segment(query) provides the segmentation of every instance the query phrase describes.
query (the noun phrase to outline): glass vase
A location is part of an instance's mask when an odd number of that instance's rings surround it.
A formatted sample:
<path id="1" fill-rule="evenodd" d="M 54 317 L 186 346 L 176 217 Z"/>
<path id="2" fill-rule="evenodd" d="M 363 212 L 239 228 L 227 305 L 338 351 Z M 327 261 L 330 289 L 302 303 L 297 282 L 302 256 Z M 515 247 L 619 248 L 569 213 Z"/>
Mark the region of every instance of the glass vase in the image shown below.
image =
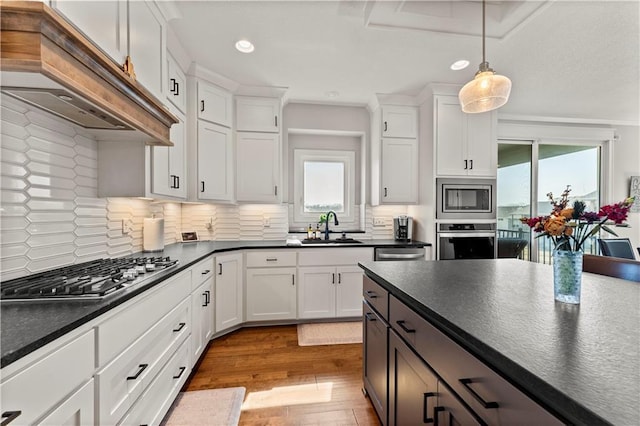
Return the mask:
<path id="1" fill-rule="evenodd" d="M 554 250 L 553 253 L 554 292 L 555 300 L 565 303 L 574 304 L 580 304 L 583 253 L 580 251 Z"/>

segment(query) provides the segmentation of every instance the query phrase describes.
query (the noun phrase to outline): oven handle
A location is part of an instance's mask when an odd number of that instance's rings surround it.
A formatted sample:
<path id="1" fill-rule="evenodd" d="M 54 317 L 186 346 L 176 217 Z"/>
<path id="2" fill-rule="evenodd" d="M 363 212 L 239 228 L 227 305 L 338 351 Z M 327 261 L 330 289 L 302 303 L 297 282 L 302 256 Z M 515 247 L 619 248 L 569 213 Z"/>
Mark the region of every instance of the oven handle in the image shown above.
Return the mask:
<path id="1" fill-rule="evenodd" d="M 459 237 L 463 238 L 478 237 L 485 237 L 496 238 L 497 234 L 496 232 L 440 232 L 442 233 L 437 233 L 437 237 L 442 238 L 454 238 Z"/>

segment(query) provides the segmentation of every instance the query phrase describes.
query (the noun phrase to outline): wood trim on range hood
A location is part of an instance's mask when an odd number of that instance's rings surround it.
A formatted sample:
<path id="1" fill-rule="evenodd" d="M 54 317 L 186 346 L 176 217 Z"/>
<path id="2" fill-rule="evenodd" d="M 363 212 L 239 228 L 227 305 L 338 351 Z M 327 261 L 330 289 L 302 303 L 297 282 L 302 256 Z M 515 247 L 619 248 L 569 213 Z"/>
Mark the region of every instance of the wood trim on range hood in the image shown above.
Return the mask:
<path id="1" fill-rule="evenodd" d="M 81 33 L 49 7 L 38 1 L 1 1 L 0 6 L 0 69 L 2 73 L 2 85 L 7 82 L 5 76 L 22 75 L 28 78 L 18 80 L 49 81 L 52 87 L 61 86 L 137 130 L 138 138 L 150 145 L 172 146 L 170 139 L 170 126 L 178 121 L 159 100 L 140 84 L 126 74 L 114 61 L 101 51 Z M 119 132 L 132 133 L 125 130 L 112 130 L 112 134 Z"/>

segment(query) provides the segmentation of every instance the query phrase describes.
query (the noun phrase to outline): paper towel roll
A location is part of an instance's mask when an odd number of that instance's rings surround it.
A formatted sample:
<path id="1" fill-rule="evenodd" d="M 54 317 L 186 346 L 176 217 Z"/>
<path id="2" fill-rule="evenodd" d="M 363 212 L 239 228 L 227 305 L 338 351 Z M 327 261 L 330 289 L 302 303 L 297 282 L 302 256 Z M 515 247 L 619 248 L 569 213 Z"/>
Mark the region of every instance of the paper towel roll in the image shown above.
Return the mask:
<path id="1" fill-rule="evenodd" d="M 164 248 L 164 219 L 158 218 L 144 218 L 143 229 L 143 251 L 162 251 Z"/>

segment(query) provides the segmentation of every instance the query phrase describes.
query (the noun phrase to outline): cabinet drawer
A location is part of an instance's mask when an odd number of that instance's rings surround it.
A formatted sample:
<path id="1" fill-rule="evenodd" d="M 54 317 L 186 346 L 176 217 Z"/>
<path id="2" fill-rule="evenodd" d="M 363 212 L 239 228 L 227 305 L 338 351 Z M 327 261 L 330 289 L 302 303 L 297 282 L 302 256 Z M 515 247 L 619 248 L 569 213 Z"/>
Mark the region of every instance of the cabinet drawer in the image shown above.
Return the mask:
<path id="1" fill-rule="evenodd" d="M 98 410 L 99 424 L 104 425 L 117 423 L 151 382 L 177 348 L 189 336 L 191 319 L 190 310 L 190 302 L 188 298 L 167 315 L 159 321 L 147 332 L 126 349 L 112 362 L 96 374 L 99 405 Z"/>
<path id="2" fill-rule="evenodd" d="M 21 411 L 20 415 L 15 419 L 15 424 L 32 424 L 46 412 L 53 408 L 84 382 L 90 379 L 94 370 L 94 332 L 92 330 L 83 334 L 79 337 L 63 345 L 52 353 L 28 367 L 16 375 L 3 382 L 0 386 L 2 412 Z"/>
<path id="3" fill-rule="evenodd" d="M 296 266 L 297 256 L 297 252 L 288 250 L 286 251 L 255 251 L 247 252 L 246 256 L 246 267 L 262 267 L 277 266 L 281 267 L 286 266 Z"/>
<path id="4" fill-rule="evenodd" d="M 384 320 L 388 320 L 388 311 L 389 295 L 388 291 L 383 288 L 371 279 L 365 275 L 363 278 L 363 297 L 381 316 Z"/>
<path id="5" fill-rule="evenodd" d="M 389 297 L 389 321 L 390 325 L 413 349 L 418 350 L 417 343 L 423 336 L 425 332 L 426 321 L 416 313 L 393 296 Z M 424 359 L 428 361 L 427 353 L 421 353 Z"/>
<path id="6" fill-rule="evenodd" d="M 211 256 L 201 261 L 191 268 L 192 274 L 192 290 L 194 290 L 198 287 L 205 281 L 209 278 L 213 276 L 214 268 L 214 258 Z"/>
<path id="7" fill-rule="evenodd" d="M 126 425 L 154 425 L 159 424 L 168 410 L 183 385 L 189 376 L 190 371 L 189 366 L 189 339 L 187 339 L 173 355 L 127 415 L 126 415 L 121 424 Z"/>
<path id="8" fill-rule="evenodd" d="M 298 257 L 298 266 L 318 266 L 329 265 L 333 266 L 340 265 L 356 265 L 360 262 L 373 260 L 373 249 L 365 247 L 351 248 L 337 248 L 333 247 L 329 248 L 305 249 L 300 251 Z"/>
<path id="9" fill-rule="evenodd" d="M 169 279 L 164 283 L 148 291 L 148 296 L 143 295 L 132 300 L 125 309 L 121 310 L 102 323 L 98 325 L 98 365 L 102 366 L 119 354 L 136 339 L 148 330 L 177 305 L 182 300 L 191 293 L 191 269 Z"/>
<path id="10" fill-rule="evenodd" d="M 489 424 L 549 425 L 564 424 L 557 419 L 517 389 L 479 360 L 450 339 L 432 325 L 425 321 L 422 326 L 416 342 L 417 350 L 424 355 L 431 366 L 472 409 Z"/>

